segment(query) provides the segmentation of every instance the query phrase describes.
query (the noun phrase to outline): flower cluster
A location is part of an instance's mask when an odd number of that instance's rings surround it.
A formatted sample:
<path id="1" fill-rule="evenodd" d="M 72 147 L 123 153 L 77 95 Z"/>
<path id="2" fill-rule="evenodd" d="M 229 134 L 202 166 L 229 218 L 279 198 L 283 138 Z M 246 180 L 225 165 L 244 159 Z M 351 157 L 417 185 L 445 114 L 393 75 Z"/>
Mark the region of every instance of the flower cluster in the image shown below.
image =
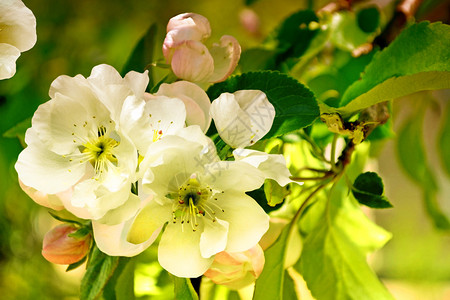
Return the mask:
<path id="1" fill-rule="evenodd" d="M 16 71 L 16 67 L 15 63 L 20 55 L 20 53 L 28 50 L 33 47 L 36 42 L 36 20 L 32 12 L 19 0 L 2 0 L 0 3 L 0 79 L 6 79 L 12 77 Z"/>
<path id="2" fill-rule="evenodd" d="M 162 267 L 178 277 L 197 277 L 205 273 L 212 265 L 218 252 L 216 265 L 227 263 L 231 254 L 238 260 L 253 253 L 253 249 L 269 227 L 269 217 L 259 205 L 245 193 L 257 189 L 269 178 L 284 186 L 291 181 L 283 157 L 245 148 L 259 140 L 270 130 L 275 114 L 274 108 L 264 93 L 256 90 L 242 90 L 231 94 L 226 92 L 212 102 L 204 90 L 194 83 L 183 81 L 162 84 L 155 94 L 146 93 L 149 80 L 147 73 L 129 72 L 124 78 L 110 65 L 95 66 L 89 77 L 78 76 L 60 76 L 51 85 L 49 94 L 51 99 L 39 107 L 32 118 L 32 127 L 27 130 L 25 140 L 28 146 L 20 155 L 15 166 L 23 189 L 38 203 L 56 210 L 65 209 L 77 217 L 91 221 L 95 243 L 101 251 L 112 256 L 134 256 L 145 250 L 160 236 L 158 258 Z M 164 49 L 173 61 L 181 59 L 190 61 L 191 55 L 179 54 L 181 46 L 173 41 L 180 39 L 200 39 L 208 35 L 209 25 L 201 15 L 185 14 L 170 20 Z M 45 242 L 43 253 L 50 260 L 59 263 L 81 259 L 89 242 L 70 239 L 74 227 L 66 226 L 55 230 Z M 206 134 L 213 119 L 221 138 L 233 148 L 232 157 L 219 158 L 213 141 Z M 261 272 L 264 256 L 258 250 L 258 270 L 245 280 L 247 284 Z M 65 253 L 74 247 L 77 253 Z M 183 30 L 188 23 L 189 31 Z"/>

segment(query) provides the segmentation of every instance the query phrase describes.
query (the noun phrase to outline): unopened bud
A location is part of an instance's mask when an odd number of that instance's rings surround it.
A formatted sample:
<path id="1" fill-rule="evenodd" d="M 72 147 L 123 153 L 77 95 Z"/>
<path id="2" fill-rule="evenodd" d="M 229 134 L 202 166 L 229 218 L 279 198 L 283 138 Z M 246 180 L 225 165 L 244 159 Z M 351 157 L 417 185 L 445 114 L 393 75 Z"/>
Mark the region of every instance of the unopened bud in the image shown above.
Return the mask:
<path id="1" fill-rule="evenodd" d="M 265 263 L 264 253 L 261 247 L 258 244 L 246 251 L 236 253 L 232 253 L 224 251 L 216 254 L 215 259 L 211 266 L 204 274 L 207 277 L 217 284 L 224 285 L 233 290 L 237 290 L 249 285 L 254 282 L 258 278 L 262 271 Z"/>
<path id="2" fill-rule="evenodd" d="M 90 248 L 91 234 L 87 234 L 81 237 L 71 236 L 70 235 L 78 231 L 78 228 L 69 224 L 62 224 L 49 231 L 44 237 L 43 244 L 42 254 L 46 260 L 56 264 L 72 264 L 78 262 L 86 256 Z"/>

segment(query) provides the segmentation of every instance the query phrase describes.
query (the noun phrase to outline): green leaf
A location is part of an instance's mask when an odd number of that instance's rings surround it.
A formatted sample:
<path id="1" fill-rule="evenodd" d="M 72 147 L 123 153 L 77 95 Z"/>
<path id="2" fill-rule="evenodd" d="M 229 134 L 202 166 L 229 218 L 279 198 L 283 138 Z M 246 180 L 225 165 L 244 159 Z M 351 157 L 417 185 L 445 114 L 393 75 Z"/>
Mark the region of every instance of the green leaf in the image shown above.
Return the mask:
<path id="1" fill-rule="evenodd" d="M 450 177 L 450 102 L 447 101 L 446 108 L 443 119 L 444 120 L 439 134 L 437 146 L 442 163 L 444 169 Z"/>
<path id="2" fill-rule="evenodd" d="M 363 44 L 370 42 L 373 40 L 376 34 L 375 32 L 378 28 L 377 25 L 373 31 L 366 31 L 361 28 L 359 22 L 354 12 L 346 11 L 343 11 L 333 14 L 330 25 L 332 29 L 330 37 L 331 42 L 337 46 L 340 49 L 347 51 L 352 51 L 356 49 Z"/>
<path id="3" fill-rule="evenodd" d="M 266 70 L 271 70 L 275 69 L 275 61 L 276 51 L 274 50 L 262 48 L 252 48 L 242 52 L 239 62 L 239 66 L 242 73 L 253 71 Z"/>
<path id="4" fill-rule="evenodd" d="M 380 102 L 387 101 L 419 91 L 450 88 L 450 26 L 438 23 L 421 22 L 406 29 L 386 48 L 375 55 L 373 60 L 366 68 L 360 80 L 352 84 L 346 91 L 341 101 L 341 108 L 337 111 L 344 116 L 348 116 L 358 111 Z"/>
<path id="5" fill-rule="evenodd" d="M 151 64 L 153 60 L 155 44 L 155 39 L 157 31 L 157 26 L 154 22 L 149 28 L 145 34 L 140 40 L 135 47 L 122 70 L 122 76 L 123 76 L 130 71 L 142 72 L 149 69 L 149 77 L 150 81 L 149 83 L 149 87 L 153 87 L 154 84 L 152 75 Z"/>
<path id="6" fill-rule="evenodd" d="M 174 276 L 172 276 L 174 283 L 175 300 L 198 300 L 198 296 L 193 287 L 189 279 L 190 278 L 181 278 Z"/>
<path id="7" fill-rule="evenodd" d="M 86 260 L 87 259 L 87 255 L 84 257 L 79 261 L 71 264 L 66 268 L 66 272 L 70 271 L 77 268 L 83 264 Z"/>
<path id="8" fill-rule="evenodd" d="M 95 246 L 92 251 L 93 251 L 88 264 L 86 272 L 81 282 L 80 291 L 80 300 L 91 300 L 96 299 L 102 294 L 103 290 L 113 274 L 119 263 L 119 257 L 112 257 L 107 255 L 103 253 Z"/>
<path id="9" fill-rule="evenodd" d="M 310 10 L 301 10 L 288 17 L 281 25 L 278 31 L 276 38 L 279 42 L 278 49 L 281 49 L 282 55 L 276 60 L 281 61 L 289 57 L 300 57 L 307 49 L 311 41 L 319 30 L 319 20 L 314 11 Z M 315 22 L 316 27 L 311 29 L 310 23 Z"/>
<path id="10" fill-rule="evenodd" d="M 81 228 L 77 230 L 77 231 L 70 234 L 67 236 L 79 239 L 81 239 L 85 237 L 89 234 L 91 233 L 91 229 L 88 227 L 81 227 Z"/>
<path id="11" fill-rule="evenodd" d="M 25 139 L 25 134 L 27 129 L 31 127 L 31 117 L 20 122 L 10 129 L 3 133 L 3 137 L 8 138 L 18 138 L 24 148 L 26 146 Z"/>
<path id="12" fill-rule="evenodd" d="M 295 283 L 294 281 L 287 270 L 286 269 L 284 276 L 283 295 L 283 299 L 290 300 L 294 300 L 298 299 L 298 297 L 295 288 Z"/>
<path id="13" fill-rule="evenodd" d="M 427 161 L 425 149 L 423 142 L 423 131 L 422 126 L 425 109 L 420 109 L 417 114 L 413 115 L 410 119 L 406 120 L 404 126 L 398 131 L 397 150 L 400 164 L 406 172 L 423 190 L 423 198 L 426 210 L 428 214 L 432 219 L 437 228 L 445 230 L 450 230 L 450 221 L 440 207 L 436 198 L 436 194 L 438 187 L 435 177 Z"/>
<path id="14" fill-rule="evenodd" d="M 376 6 L 375 8 L 374 6 L 372 7 L 368 7 L 361 10 L 357 12 L 357 22 L 359 27 L 363 32 L 370 33 L 374 32 L 379 27 L 380 21 L 380 13 Z"/>
<path id="15" fill-rule="evenodd" d="M 273 245 L 268 248 L 265 252 L 265 261 L 264 268 L 258 279 L 256 280 L 253 300 L 277 299 L 283 299 L 283 291 L 285 271 L 284 264 L 286 252 L 286 246 L 287 244 L 291 226 L 287 224 L 281 234 Z"/>
<path id="16" fill-rule="evenodd" d="M 232 77 L 223 82 L 212 85 L 207 91 L 208 96 L 213 100 L 219 97 L 222 93 L 227 92 L 232 93 L 239 90 L 261 90 L 266 94 L 269 100 L 275 108 L 276 112 L 275 118 L 271 129 L 264 138 L 268 138 L 285 134 L 312 124 L 319 115 L 319 109 L 316 101 L 311 91 L 294 79 L 284 74 L 270 71 L 252 72 Z"/>
<path id="17" fill-rule="evenodd" d="M 103 298 L 106 300 L 131 300 L 135 299 L 134 290 L 134 261 L 127 257 L 120 257 L 118 265 L 113 275 L 105 287 L 103 293 Z"/>
<path id="18" fill-rule="evenodd" d="M 288 191 L 288 186 L 284 187 L 282 187 L 274 180 L 270 179 L 266 179 L 265 183 L 264 184 L 264 190 L 268 205 L 273 206 L 275 206 L 283 202 L 290 193 L 289 189 Z"/>
<path id="19" fill-rule="evenodd" d="M 348 197 L 348 190 L 342 177 L 331 189 L 328 204 L 324 208 L 321 218 L 314 229 L 307 235 L 300 260 L 295 267 L 303 276 L 313 296 L 317 299 L 325 300 L 346 299 L 368 299 L 380 300 L 393 298 L 367 264 L 366 254 L 381 247 L 387 242 L 391 235 L 381 228 L 372 223 L 364 214 L 357 203 Z"/>
<path id="20" fill-rule="evenodd" d="M 384 186 L 382 180 L 376 173 L 372 172 L 367 172 L 359 175 L 356 179 L 353 185 L 354 189 L 352 189 L 353 194 L 355 198 L 360 203 L 369 207 L 374 208 L 388 208 L 393 206 L 383 195 L 384 190 Z"/>

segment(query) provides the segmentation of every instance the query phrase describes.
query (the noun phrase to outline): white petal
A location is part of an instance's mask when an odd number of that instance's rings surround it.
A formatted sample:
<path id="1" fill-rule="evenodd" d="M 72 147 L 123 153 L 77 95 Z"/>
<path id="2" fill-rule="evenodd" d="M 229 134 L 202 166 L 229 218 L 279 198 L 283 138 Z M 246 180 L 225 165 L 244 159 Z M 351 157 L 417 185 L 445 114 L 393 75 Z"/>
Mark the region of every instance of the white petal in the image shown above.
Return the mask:
<path id="1" fill-rule="evenodd" d="M 86 167 L 84 164 L 70 162 L 69 159 L 55 153 L 47 150 L 44 146 L 34 142 L 21 152 L 15 167 L 21 181 L 26 185 L 47 194 L 54 194 L 65 191 L 75 184 L 85 173 Z"/>
<path id="2" fill-rule="evenodd" d="M 159 89 L 156 95 L 162 95 L 181 99 L 185 103 L 187 113 L 186 120 L 187 125 L 199 125 L 204 132 L 208 130 L 211 120 L 209 113 L 211 103 L 205 91 L 196 84 L 186 81 L 179 81 L 171 84 L 162 84 Z"/>
<path id="3" fill-rule="evenodd" d="M 162 235 L 158 250 L 158 259 L 161 266 L 172 274 L 178 277 L 188 277 L 192 278 L 201 276 L 209 267 L 213 261 L 215 257 L 205 258 L 201 255 L 199 244 L 200 245 L 201 229 L 194 232 L 190 226 L 186 225 L 184 227 L 179 222 L 175 224 L 169 223 L 165 229 Z"/>
<path id="4" fill-rule="evenodd" d="M 217 155 L 216 148 L 213 141 L 203 133 L 199 126 L 192 125 L 192 126 L 185 127 L 178 130 L 175 134 L 189 141 L 195 142 L 200 144 L 204 147 L 201 153 L 203 156 L 207 156 L 207 160 L 205 160 L 205 163 L 210 163 L 221 160 Z"/>
<path id="5" fill-rule="evenodd" d="M 202 181 L 206 182 L 215 189 L 222 191 L 235 191 L 242 192 L 251 191 L 259 188 L 263 184 L 265 177 L 261 171 L 247 163 L 236 161 L 220 161 L 205 166 L 205 170 L 204 174 L 201 178 Z"/>
<path id="6" fill-rule="evenodd" d="M 211 103 L 210 114 L 214 122 L 220 137 L 229 145 L 235 148 L 247 146 L 251 144 L 253 134 L 249 117 L 240 107 L 233 94 L 228 93 L 224 93 Z"/>
<path id="7" fill-rule="evenodd" d="M 199 42 L 189 40 L 184 42 L 176 47 L 172 58 L 171 65 L 174 74 L 179 78 L 194 82 L 205 82 L 209 80 L 214 70 L 214 63 L 213 59 L 205 45 Z"/>
<path id="8" fill-rule="evenodd" d="M 146 172 L 143 179 L 143 183 L 144 191 L 164 196 L 169 192 L 177 191 L 178 189 L 192 174 L 203 170 L 204 164 L 200 156 L 203 149 L 202 145 L 198 143 L 190 142 L 178 136 L 165 136 L 162 140 L 152 144 L 149 148 L 149 153 L 145 158 L 150 157 L 154 160 L 150 165 L 151 169 Z M 144 160 L 140 166 L 149 165 Z"/>
<path id="9" fill-rule="evenodd" d="M 290 178 L 291 175 L 286 165 L 286 162 L 282 154 L 268 154 L 264 152 L 254 150 L 237 148 L 232 152 L 236 160 L 246 162 L 262 171 L 266 177 L 277 181 L 280 186 L 284 186 L 292 182 L 293 182 Z"/>
<path id="10" fill-rule="evenodd" d="M 36 42 L 36 20 L 32 12 L 20 1 L 15 0 L 13 1 L 0 1 L 0 22 L 1 26 L 0 35 L 0 43 L 6 43 L 16 47 L 22 52 L 30 49 Z"/>
<path id="11" fill-rule="evenodd" d="M 219 82 L 223 81 L 229 77 L 233 72 L 237 65 L 240 57 L 241 52 L 241 48 L 238 41 L 234 37 L 227 35 L 221 37 L 220 44 L 215 44 L 209 49 L 210 53 L 214 60 L 214 72 L 209 81 L 212 82 Z"/>
<path id="12" fill-rule="evenodd" d="M 209 219 L 204 222 L 204 229 L 201 235 L 200 242 L 200 248 L 201 254 L 204 258 L 208 258 L 222 251 L 226 248 L 228 233 L 229 224 L 225 221 L 217 219 L 216 222 L 211 222 L 213 221 Z"/>
<path id="13" fill-rule="evenodd" d="M 171 205 L 162 205 L 152 200 L 144 207 L 140 210 L 130 228 L 127 237 L 127 241 L 133 244 L 139 244 L 144 242 L 152 238 L 156 239 L 157 235 L 155 233 L 160 231 L 163 225 L 167 222 L 171 220 Z"/>
<path id="14" fill-rule="evenodd" d="M 135 218 L 132 218 L 127 221 L 116 225 L 107 225 L 94 221 L 92 223 L 94 234 L 94 238 L 99 249 L 103 252 L 111 256 L 134 256 L 142 252 L 150 246 L 158 236 L 162 228 L 162 227 L 154 229 L 153 234 L 146 240 L 138 244 L 134 244 L 127 241 L 127 237 Z"/>
<path id="15" fill-rule="evenodd" d="M 0 80 L 3 79 L 11 78 L 15 74 L 16 70 L 16 61 L 20 55 L 20 51 L 15 47 L 11 45 L 4 43 L 0 43 Z"/>
<path id="16" fill-rule="evenodd" d="M 102 218 L 97 221 L 104 224 L 113 225 L 118 224 L 135 216 L 140 206 L 141 202 L 139 197 L 129 192 L 129 196 L 127 201 L 118 207 L 114 209 L 109 210 Z"/>
<path id="17" fill-rule="evenodd" d="M 32 119 L 32 126 L 37 133 L 40 139 L 46 146 L 50 150 L 62 155 L 77 152 L 78 146 L 82 145 L 86 140 L 91 127 L 83 126 L 88 114 L 85 108 L 80 102 L 74 100 L 57 93 L 55 98 L 39 106 Z"/>
<path id="18" fill-rule="evenodd" d="M 124 79 L 125 84 L 130 88 L 137 97 L 142 97 L 144 94 L 148 85 L 149 81 L 148 71 L 147 70 L 143 73 L 141 73 L 133 71 L 128 72 L 125 76 Z"/>
<path id="19" fill-rule="evenodd" d="M 229 252 L 241 252 L 249 249 L 257 243 L 268 229 L 269 227 L 269 217 L 264 211 L 256 202 L 255 200 L 243 193 L 231 192 L 227 192 L 217 195 L 217 203 L 224 211 L 219 217 L 229 223 L 228 242 L 225 250 Z"/>
<path id="20" fill-rule="evenodd" d="M 124 204 L 130 198 L 130 185 L 126 184 L 126 182 L 118 187 L 113 193 L 107 189 L 99 182 L 93 179 L 88 179 L 79 183 L 75 186 L 71 201 L 72 205 L 76 207 L 83 208 L 90 214 L 92 215 L 92 219 L 98 220 L 103 217 L 109 211 L 117 208 Z M 112 220 L 110 221 L 116 223 L 122 221 Z"/>

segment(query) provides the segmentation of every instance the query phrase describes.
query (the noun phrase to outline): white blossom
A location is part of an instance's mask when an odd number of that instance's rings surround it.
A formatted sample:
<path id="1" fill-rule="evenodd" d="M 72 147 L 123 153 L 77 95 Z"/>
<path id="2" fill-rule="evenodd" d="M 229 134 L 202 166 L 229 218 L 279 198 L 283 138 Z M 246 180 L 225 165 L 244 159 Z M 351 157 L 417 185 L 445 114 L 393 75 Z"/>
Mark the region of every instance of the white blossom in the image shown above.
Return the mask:
<path id="1" fill-rule="evenodd" d="M 0 79 L 4 79 L 12 77 L 16 71 L 16 61 L 20 55 L 20 53 L 28 50 L 34 46 L 37 38 L 36 33 L 36 20 L 32 12 L 19 0 L 2 0 L 0 3 Z"/>

